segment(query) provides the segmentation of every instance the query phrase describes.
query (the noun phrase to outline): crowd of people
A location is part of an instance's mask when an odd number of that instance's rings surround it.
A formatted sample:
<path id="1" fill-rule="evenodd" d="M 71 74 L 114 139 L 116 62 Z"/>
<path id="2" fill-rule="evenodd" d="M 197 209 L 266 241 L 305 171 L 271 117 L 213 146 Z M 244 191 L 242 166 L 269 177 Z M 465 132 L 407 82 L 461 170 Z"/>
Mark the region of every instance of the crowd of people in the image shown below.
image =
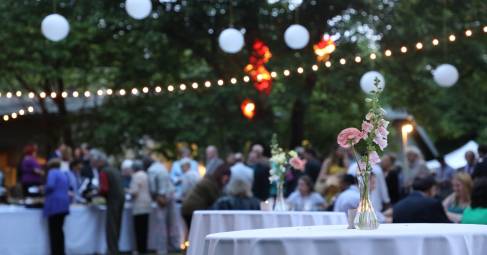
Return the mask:
<path id="1" fill-rule="evenodd" d="M 276 196 L 276 187 L 269 182 L 270 163 L 263 146 L 255 143 L 245 157 L 242 153 L 230 153 L 225 159 L 221 158 L 215 146 L 207 146 L 205 153 L 204 175 L 190 148 L 179 149 L 179 159 L 169 164 L 145 155 L 123 160 L 119 168 L 109 162 L 108 158 L 102 151 L 83 145 L 73 150 L 66 145 L 62 145 L 50 155 L 45 165 L 40 164 L 37 158 L 37 147 L 33 145 L 26 146 L 23 157 L 19 165 L 19 176 L 25 197 L 35 197 L 43 194 L 45 198 L 43 211 L 48 223 L 52 254 L 64 254 L 63 222 L 72 203 L 90 204 L 104 198 L 107 207 L 106 238 L 109 254 L 118 254 L 118 243 L 124 206 L 129 201 L 133 218 L 137 252 L 146 254 L 149 246 L 162 254 L 180 249 L 180 233 L 177 228 L 178 219 L 182 218 L 189 230 L 194 210 L 259 210 Z M 395 153 L 385 154 L 378 165 L 373 166 L 371 182 L 371 201 L 381 222 L 410 223 L 425 223 L 446 222 L 487 224 L 487 146 L 480 145 L 477 153 L 470 151 L 465 154 L 467 165 L 460 169 L 453 169 L 442 159 L 438 169 L 428 169 L 420 151 L 414 147 L 407 148 L 404 164 L 398 164 Z M 338 148 L 322 161 L 313 150 L 299 147 L 295 151 L 306 162 L 303 170 L 291 169 L 285 174 L 285 187 L 286 201 L 290 210 L 303 211 L 338 211 L 346 213 L 358 207 L 360 193 L 355 176 L 357 168 L 350 151 Z M 154 235 L 149 235 L 149 224 L 157 231 Z"/>

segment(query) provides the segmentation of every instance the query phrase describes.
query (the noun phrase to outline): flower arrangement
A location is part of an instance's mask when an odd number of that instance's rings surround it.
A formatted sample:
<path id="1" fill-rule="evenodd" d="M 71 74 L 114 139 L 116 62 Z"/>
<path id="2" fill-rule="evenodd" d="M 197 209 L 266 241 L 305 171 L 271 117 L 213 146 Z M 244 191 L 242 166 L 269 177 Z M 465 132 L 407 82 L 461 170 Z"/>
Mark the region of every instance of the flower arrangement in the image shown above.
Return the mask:
<path id="1" fill-rule="evenodd" d="M 284 177 L 287 171 L 292 167 L 295 169 L 303 171 L 306 163 L 306 161 L 299 158 L 296 152 L 292 150 L 286 153 L 279 145 L 277 140 L 277 136 L 274 134 L 271 141 L 271 152 L 272 156 L 270 160 L 271 164 L 270 176 L 269 179 L 271 183 L 276 182 L 284 181 Z"/>
<path id="2" fill-rule="evenodd" d="M 355 227 L 359 229 L 377 229 L 379 225 L 378 220 L 371 202 L 369 198 L 369 179 L 372 172 L 372 166 L 380 162 L 379 152 L 382 152 L 387 146 L 387 137 L 389 133 L 387 129 L 389 122 L 384 119 L 385 110 L 380 106 L 379 97 L 381 91 L 378 85 L 380 81 L 375 77 L 374 84 L 376 88 L 366 100 L 369 110 L 362 123 L 361 130 L 352 127 L 342 130 L 337 137 L 337 143 L 344 148 L 349 148 L 352 150 L 358 166 L 357 178 L 359 182 L 360 194 L 360 200 L 354 222 Z M 361 157 L 355 148 L 361 141 L 366 146 Z"/>
<path id="3" fill-rule="evenodd" d="M 379 81 L 376 77 L 374 84 L 378 90 L 373 91 L 370 97 L 365 100 L 370 109 L 361 125 L 361 130 L 352 127 L 342 130 L 337 137 L 337 143 L 344 148 L 351 148 L 358 164 L 359 173 L 365 171 L 371 171 L 372 166 L 380 162 L 378 151 L 382 151 L 387 147 L 388 143 L 387 137 L 389 133 L 387 129 L 390 122 L 384 119 L 385 110 L 379 105 L 379 96 L 381 92 L 378 86 Z M 354 147 L 362 141 L 364 141 L 366 146 L 365 154 L 363 156 L 359 157 L 355 148 Z"/>

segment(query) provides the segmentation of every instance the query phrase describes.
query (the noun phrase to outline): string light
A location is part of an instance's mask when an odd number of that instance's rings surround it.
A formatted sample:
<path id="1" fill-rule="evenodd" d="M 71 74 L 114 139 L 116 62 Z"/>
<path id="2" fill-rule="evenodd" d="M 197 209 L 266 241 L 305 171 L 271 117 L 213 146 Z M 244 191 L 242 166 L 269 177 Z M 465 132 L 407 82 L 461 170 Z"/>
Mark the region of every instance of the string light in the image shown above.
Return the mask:
<path id="1" fill-rule="evenodd" d="M 195 89 L 197 89 L 199 87 L 198 83 L 194 82 L 192 84 L 192 88 Z"/>
<path id="2" fill-rule="evenodd" d="M 28 95 L 29 98 L 31 99 L 35 97 L 35 94 L 33 92 L 29 92 Z"/>
<path id="3" fill-rule="evenodd" d="M 99 89 L 97 92 L 98 97 L 99 96 L 102 96 L 103 94 L 103 90 Z"/>
<path id="4" fill-rule="evenodd" d="M 390 56 L 392 55 L 392 51 L 388 49 L 388 50 L 385 51 L 385 56 L 389 57 Z"/>
<path id="5" fill-rule="evenodd" d="M 362 62 L 361 61 L 361 57 L 360 56 L 356 56 L 355 58 L 355 62 L 358 63 Z"/>
<path id="6" fill-rule="evenodd" d="M 217 83 L 219 86 L 223 86 L 224 85 L 224 81 L 221 79 L 217 81 Z"/>
<path id="7" fill-rule="evenodd" d="M 22 116 L 25 114 L 25 111 L 22 109 L 19 110 L 19 115 Z"/>
<path id="8" fill-rule="evenodd" d="M 79 92 L 75 91 L 72 93 L 73 97 L 77 98 L 79 96 Z"/>
<path id="9" fill-rule="evenodd" d="M 286 69 L 286 70 L 283 71 L 283 75 L 285 76 L 289 76 L 290 75 L 290 71 Z"/>
<path id="10" fill-rule="evenodd" d="M 137 95 L 138 93 L 138 89 L 137 88 L 133 88 L 131 91 L 131 92 L 133 95 Z"/>
<path id="11" fill-rule="evenodd" d="M 243 81 L 247 83 L 248 82 L 250 81 L 250 77 L 246 75 L 246 76 L 243 77 Z"/>
<path id="12" fill-rule="evenodd" d="M 449 41 L 454 42 L 456 40 L 456 36 L 452 34 L 449 36 Z"/>
<path id="13" fill-rule="evenodd" d="M 416 43 L 416 49 L 421 50 L 423 48 L 423 44 L 421 42 L 417 42 L 419 43 Z"/>
<path id="14" fill-rule="evenodd" d="M 374 60 L 378 57 L 377 56 L 375 53 L 371 53 L 370 55 L 370 59 L 373 60 Z"/>
<path id="15" fill-rule="evenodd" d="M 231 84 L 236 84 L 237 83 L 237 79 L 235 78 L 231 78 L 230 80 Z"/>
<path id="16" fill-rule="evenodd" d="M 12 97 L 12 93 L 11 92 L 7 92 L 6 95 L 7 98 L 11 98 Z"/>
<path id="17" fill-rule="evenodd" d="M 402 53 L 406 53 L 407 51 L 407 47 L 403 46 L 402 46 L 400 50 Z"/>
<path id="18" fill-rule="evenodd" d="M 21 91 L 17 91 L 16 94 L 17 97 L 21 97 L 22 96 L 22 92 Z"/>
<path id="19" fill-rule="evenodd" d="M 435 46 L 437 46 L 439 44 L 439 40 L 435 38 L 435 39 L 432 40 L 432 44 Z"/>
<path id="20" fill-rule="evenodd" d="M 4 115 L 3 118 L 4 121 L 8 121 L 9 120 L 9 116 L 8 115 Z"/>
<path id="21" fill-rule="evenodd" d="M 158 85 L 155 89 L 156 94 L 157 93 L 160 93 L 162 90 L 163 89 L 159 86 Z"/>
<path id="22" fill-rule="evenodd" d="M 27 109 L 28 112 L 30 113 L 34 112 L 34 108 L 31 106 L 30 105 Z"/>
<path id="23" fill-rule="evenodd" d="M 208 88 L 211 87 L 211 82 L 209 81 L 205 81 L 204 85 L 206 85 L 204 86 Z"/>
<path id="24" fill-rule="evenodd" d="M 46 97 L 46 93 L 44 92 L 40 92 L 39 96 L 41 97 L 39 98 L 45 98 Z"/>
<path id="25" fill-rule="evenodd" d="M 274 78 L 278 77 L 277 76 L 277 72 L 273 71 L 271 73 L 271 77 Z"/>
<path id="26" fill-rule="evenodd" d="M 55 92 L 51 92 L 50 97 L 54 99 L 57 97 L 57 93 Z"/>
<path id="27" fill-rule="evenodd" d="M 149 92 L 149 88 L 147 87 L 143 87 L 142 92 L 146 94 Z"/>
<path id="28" fill-rule="evenodd" d="M 473 32 L 472 34 L 472 30 L 469 29 L 465 31 L 465 36 L 468 37 L 472 36 Z"/>
<path id="29" fill-rule="evenodd" d="M 186 85 L 184 84 L 180 84 L 179 88 L 181 88 L 179 89 L 183 91 L 186 90 Z"/>
<path id="30" fill-rule="evenodd" d="M 312 64 L 312 69 L 313 71 L 317 71 L 318 69 L 318 65 L 314 64 L 313 66 Z"/>
<path id="31" fill-rule="evenodd" d="M 111 89 L 107 89 L 106 92 L 107 95 L 112 95 L 113 94 L 113 90 Z"/>
<path id="32" fill-rule="evenodd" d="M 89 91 L 85 91 L 84 94 L 85 97 L 87 98 L 91 96 L 91 92 Z"/>
<path id="33" fill-rule="evenodd" d="M 325 64 L 326 67 L 329 68 L 331 67 L 332 63 L 330 61 L 326 61 Z"/>
<path id="34" fill-rule="evenodd" d="M 119 91 L 119 95 L 122 96 L 126 95 L 126 93 L 125 89 L 120 89 Z"/>
<path id="35" fill-rule="evenodd" d="M 339 61 L 341 65 L 345 65 L 346 63 L 346 59 L 342 58 L 339 60 Z"/>
<path id="36" fill-rule="evenodd" d="M 173 85 L 169 85 L 167 89 L 168 89 L 169 92 L 173 92 L 174 90 L 174 86 Z"/>
<path id="37" fill-rule="evenodd" d="M 68 93 L 64 91 L 61 93 L 62 98 L 67 98 L 68 97 Z"/>
<path id="38" fill-rule="evenodd" d="M 487 26 L 484 26 L 483 28 L 483 32 L 486 33 L 487 33 Z"/>
<path id="39" fill-rule="evenodd" d="M 302 67 L 298 67 L 297 70 L 298 73 L 301 74 L 305 71 L 304 70 Z"/>
<path id="40" fill-rule="evenodd" d="M 15 112 L 11 114 L 11 118 L 13 119 L 16 119 L 17 117 L 17 112 L 16 114 Z"/>

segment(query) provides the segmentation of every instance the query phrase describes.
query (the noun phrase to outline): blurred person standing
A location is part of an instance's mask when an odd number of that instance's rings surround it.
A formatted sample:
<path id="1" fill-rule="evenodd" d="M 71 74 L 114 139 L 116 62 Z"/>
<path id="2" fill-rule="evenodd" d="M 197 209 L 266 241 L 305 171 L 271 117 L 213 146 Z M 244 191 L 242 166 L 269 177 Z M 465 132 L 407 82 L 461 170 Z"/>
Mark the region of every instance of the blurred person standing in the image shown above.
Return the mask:
<path id="1" fill-rule="evenodd" d="M 313 184 L 311 179 L 308 175 L 304 175 L 299 178 L 298 183 L 297 189 L 285 200 L 291 209 L 295 211 L 314 211 L 323 210 L 326 205 L 324 198 L 318 193 L 313 191 Z"/>
<path id="2" fill-rule="evenodd" d="M 214 170 L 216 170 L 217 167 L 224 163 L 222 159 L 220 158 L 219 157 L 218 150 L 216 146 L 211 145 L 206 148 L 206 174 L 212 174 Z"/>
<path id="3" fill-rule="evenodd" d="M 24 149 L 24 156 L 21 163 L 20 167 L 22 188 L 23 188 L 23 195 L 25 196 L 36 195 L 30 193 L 29 190 L 30 187 L 40 186 L 43 182 L 43 177 L 44 179 L 45 174 L 37 160 L 37 145 L 33 144 L 28 144 Z"/>
<path id="4" fill-rule="evenodd" d="M 249 182 L 248 176 L 245 174 L 239 173 L 239 170 L 235 168 L 237 165 L 232 166 L 230 180 L 226 186 L 225 190 L 227 194 L 216 201 L 212 207 L 212 209 L 217 210 L 260 210 L 260 201 L 252 195 L 252 182 Z"/>
<path id="5" fill-rule="evenodd" d="M 253 179 L 254 179 L 252 187 L 252 191 L 255 197 L 257 197 L 261 201 L 265 201 L 269 198 L 270 194 L 270 189 L 271 187 L 269 179 L 270 175 L 270 168 L 260 162 L 258 156 L 257 152 L 251 151 L 248 155 L 247 160 L 247 164 L 253 171 Z"/>
<path id="6" fill-rule="evenodd" d="M 396 160 L 395 155 L 391 154 L 387 154 L 382 157 L 380 164 L 384 174 L 388 192 L 390 199 L 391 204 L 395 204 L 400 200 L 401 196 L 401 190 L 400 177 L 401 169 L 395 164 Z"/>
<path id="7" fill-rule="evenodd" d="M 180 202 L 184 200 L 185 197 L 189 192 L 196 184 L 200 179 L 200 175 L 196 172 L 190 170 L 191 168 L 191 161 L 188 159 L 182 159 L 181 162 L 181 167 L 183 174 L 181 178 L 180 179 L 180 189 L 176 191 L 175 198 L 176 196 L 176 201 Z"/>
<path id="8" fill-rule="evenodd" d="M 175 199 L 175 188 L 171 181 L 170 176 L 166 168 L 161 162 L 148 158 L 144 160 L 148 166 L 149 186 L 152 197 L 157 206 L 154 215 L 150 217 L 149 232 L 149 239 L 148 244 L 150 249 L 155 249 L 158 254 L 166 254 L 173 251 L 178 251 L 181 238 L 179 228 L 181 222 Z"/>
<path id="9" fill-rule="evenodd" d="M 254 177 L 254 173 L 252 169 L 246 165 L 245 165 L 243 161 L 243 157 L 242 153 L 236 153 L 234 154 L 235 162 L 231 167 L 231 176 L 229 182 L 232 182 L 235 178 L 235 180 L 239 179 L 247 182 L 247 183 L 251 188 L 253 185 Z"/>
<path id="10" fill-rule="evenodd" d="M 477 164 L 476 165 L 472 174 L 472 178 L 474 179 L 483 177 L 487 177 L 487 145 L 485 144 L 481 144 L 480 146 L 479 144 L 478 151 L 479 159 Z"/>
<path id="11" fill-rule="evenodd" d="M 149 216 L 151 211 L 151 197 L 149 189 L 149 179 L 147 174 L 144 169 L 142 161 L 138 160 L 134 160 L 132 165 L 132 169 L 134 170 L 128 191 L 128 192 L 132 197 L 132 211 L 134 226 L 134 232 L 135 234 L 137 251 L 142 254 L 147 253 L 147 248 Z"/>
<path id="12" fill-rule="evenodd" d="M 452 167 L 447 164 L 444 158 L 445 157 L 439 157 L 438 160 L 440 164 L 440 166 L 435 172 L 435 177 L 438 187 L 438 198 L 443 199 L 447 196 L 452 192 L 452 179 L 455 173 L 455 171 Z"/>
<path id="13" fill-rule="evenodd" d="M 405 186 L 409 191 L 412 186 L 413 181 L 416 176 L 421 176 L 430 175 L 431 173 L 430 169 L 426 166 L 426 163 L 421 152 L 417 147 L 411 146 L 406 149 L 406 159 L 408 164 L 409 170 L 409 171 L 405 173 Z"/>
<path id="14" fill-rule="evenodd" d="M 43 215 L 48 218 L 48 225 L 50 242 L 51 254 L 56 255 L 60 255 L 65 254 L 65 244 L 63 228 L 65 218 L 69 211 L 70 200 L 69 195 L 69 180 L 67 172 L 60 171 L 60 165 L 61 161 L 56 158 L 52 158 L 47 165 L 48 172 L 47 181 L 45 187 L 45 201 L 43 211 Z"/>
<path id="15" fill-rule="evenodd" d="M 108 164 L 106 155 L 100 151 L 96 150 L 90 151 L 91 157 L 92 166 L 99 171 L 100 183 L 100 194 L 106 198 L 106 241 L 109 255 L 118 255 L 119 254 L 118 244 L 120 236 L 120 231 L 125 199 L 125 195 L 122 177 L 120 171 L 111 168 Z"/>
<path id="16" fill-rule="evenodd" d="M 197 210 L 205 210 L 209 209 L 222 194 L 225 186 L 228 182 L 230 178 L 231 174 L 230 168 L 228 164 L 223 164 L 215 170 L 212 175 L 206 175 L 203 179 L 199 181 L 196 185 L 189 193 L 185 198 L 182 204 L 182 214 L 185 221 L 189 229 L 191 224 L 192 216 L 193 212 Z"/>
<path id="17" fill-rule="evenodd" d="M 472 175 L 474 171 L 475 167 L 477 163 L 477 159 L 475 153 L 472 151 L 467 151 L 465 154 L 465 159 L 467 163 L 463 168 L 459 169 L 459 171 L 461 171 L 465 172 L 470 175 Z"/>
<path id="18" fill-rule="evenodd" d="M 190 149 L 186 147 L 184 147 L 179 150 L 180 158 L 179 160 L 173 162 L 171 169 L 170 175 L 177 192 L 181 189 L 181 179 L 183 175 L 183 172 L 181 166 L 181 161 L 185 159 L 190 161 L 190 170 L 195 172 L 199 174 L 198 167 L 198 163 L 194 160 L 192 158 Z"/>
<path id="19" fill-rule="evenodd" d="M 346 156 L 346 151 L 340 148 L 337 148 L 324 160 L 317 180 L 315 184 L 315 191 L 323 195 L 329 203 L 335 195 L 340 191 L 339 176 L 342 174 L 346 174 L 349 167 L 349 162 L 347 154 Z"/>
<path id="20" fill-rule="evenodd" d="M 70 163 L 73 159 L 72 151 L 71 147 L 65 145 L 61 147 L 60 147 L 59 151 L 60 155 L 59 160 L 60 158 L 61 162 L 60 170 L 68 172 L 70 170 L 69 165 Z"/>
<path id="21" fill-rule="evenodd" d="M 81 160 L 75 160 L 70 163 L 69 167 L 70 171 L 68 173 L 70 190 L 72 191 L 74 197 L 73 201 L 76 202 L 85 202 L 80 191 L 82 183 L 81 168 L 82 170 L 83 164 Z"/>
<path id="22" fill-rule="evenodd" d="M 310 149 L 305 149 L 301 157 L 302 159 L 306 160 L 306 163 L 304 173 L 305 175 L 309 176 L 314 187 L 315 184 L 317 180 L 321 170 L 321 164 L 319 160 L 318 161 L 316 153 L 314 150 Z"/>
<path id="23" fill-rule="evenodd" d="M 455 174 L 451 181 L 452 183 L 453 193 L 444 199 L 442 203 L 447 213 L 448 218 L 453 222 L 457 223 L 461 221 L 462 215 L 465 209 L 470 206 L 470 197 L 472 190 L 473 183 L 471 178 L 469 174 L 464 172 L 460 172 Z"/>
<path id="24" fill-rule="evenodd" d="M 360 193 L 358 188 L 356 178 L 353 176 L 348 174 L 344 174 L 339 176 L 341 193 L 339 193 L 336 200 L 335 199 L 334 207 L 333 211 L 338 212 L 343 212 L 348 215 L 348 209 L 355 209 L 358 207 L 360 200 Z"/>
<path id="25" fill-rule="evenodd" d="M 123 180 L 123 184 L 124 188 L 129 188 L 133 173 L 134 173 L 133 167 L 133 160 L 129 159 L 126 159 L 122 161 L 121 168 L 121 172 Z"/>
<path id="26" fill-rule="evenodd" d="M 471 206 L 465 209 L 463 215 L 461 223 L 466 224 L 483 224 L 487 225 L 487 177 L 481 177 L 483 178 L 478 178 L 474 180 L 473 188 L 471 195 Z"/>

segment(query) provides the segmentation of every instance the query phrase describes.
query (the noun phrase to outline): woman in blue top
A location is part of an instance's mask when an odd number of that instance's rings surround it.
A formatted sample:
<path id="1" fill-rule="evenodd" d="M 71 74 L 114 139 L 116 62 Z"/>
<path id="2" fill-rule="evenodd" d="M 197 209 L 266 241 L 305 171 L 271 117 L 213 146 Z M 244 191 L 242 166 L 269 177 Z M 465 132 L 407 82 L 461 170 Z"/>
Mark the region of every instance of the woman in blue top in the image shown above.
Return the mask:
<path id="1" fill-rule="evenodd" d="M 69 179 L 67 173 L 60 171 L 60 160 L 56 159 L 53 159 L 48 162 L 47 167 L 48 171 L 47 182 L 45 186 L 45 200 L 43 212 L 44 217 L 48 218 L 49 235 L 50 239 L 51 255 L 65 255 L 63 226 L 65 217 L 69 212 L 69 208 L 70 200 L 68 192 L 69 192 Z"/>

